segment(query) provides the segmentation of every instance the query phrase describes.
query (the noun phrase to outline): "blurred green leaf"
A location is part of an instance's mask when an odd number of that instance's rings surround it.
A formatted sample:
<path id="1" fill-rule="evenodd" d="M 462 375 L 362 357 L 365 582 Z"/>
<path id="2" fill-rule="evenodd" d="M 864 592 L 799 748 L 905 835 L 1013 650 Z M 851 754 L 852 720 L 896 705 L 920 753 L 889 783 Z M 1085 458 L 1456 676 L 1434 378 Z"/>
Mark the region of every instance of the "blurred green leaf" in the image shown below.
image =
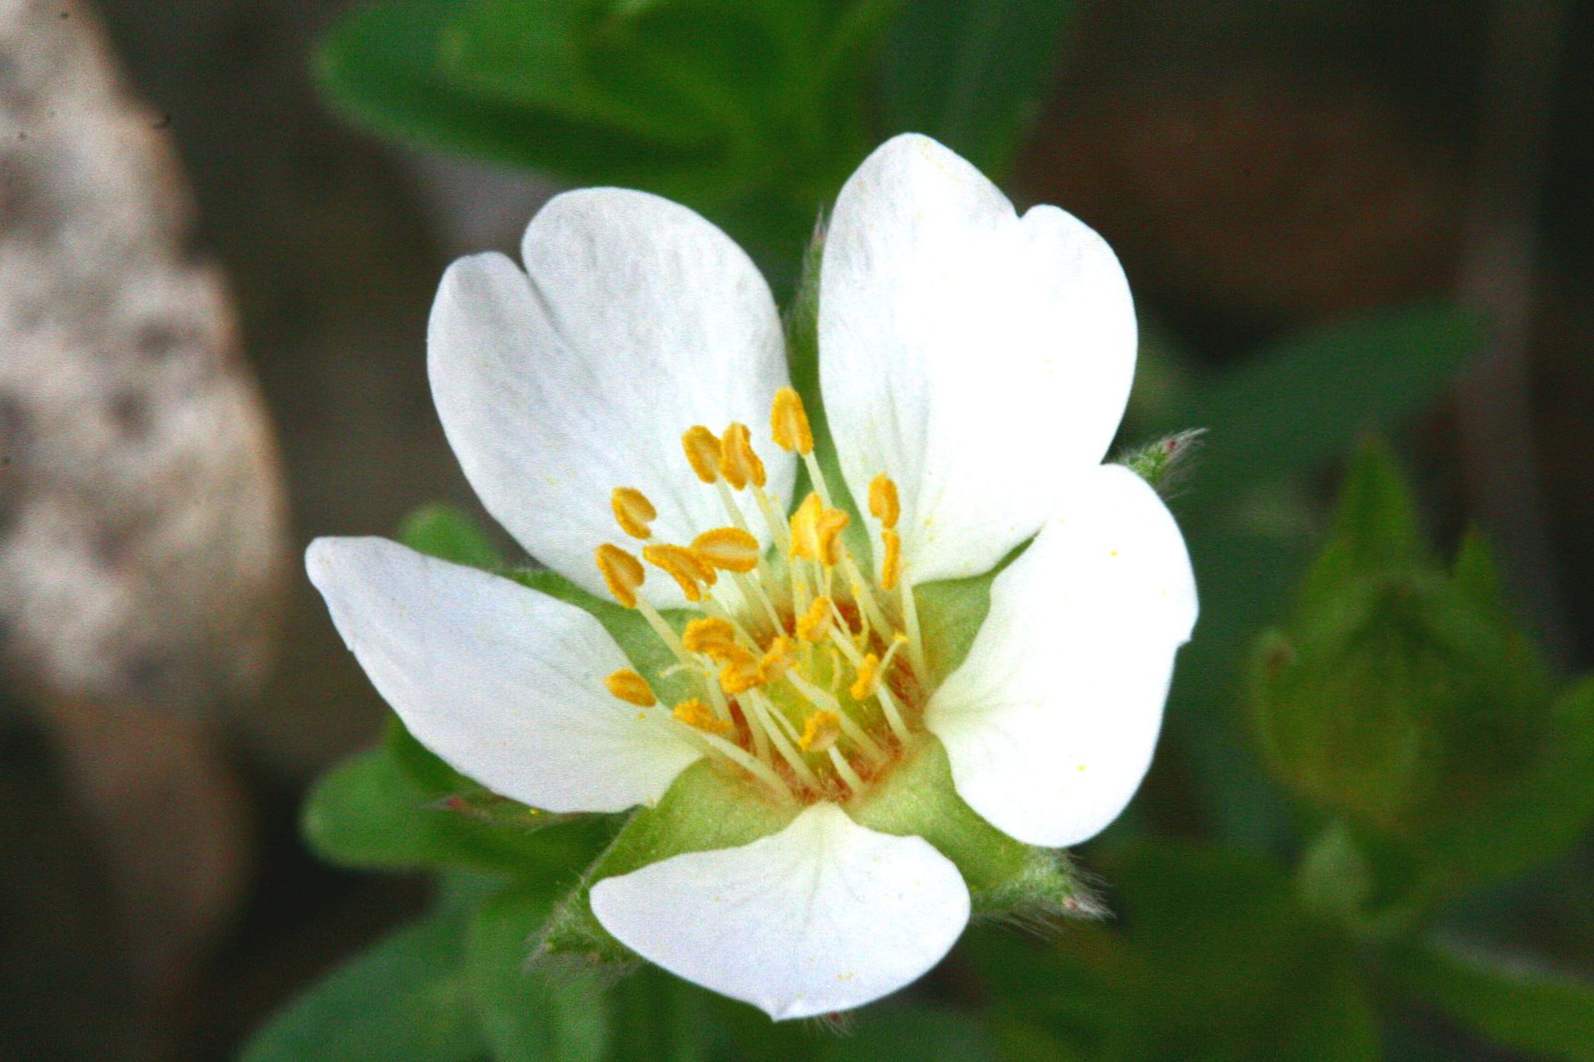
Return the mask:
<path id="1" fill-rule="evenodd" d="M 793 260 L 813 216 L 871 145 L 865 80 L 876 46 L 902 0 L 392 0 L 348 14 L 325 38 L 318 56 L 319 83 L 327 96 L 350 118 L 386 136 L 533 169 L 577 185 L 620 185 L 660 193 L 700 211 L 730 232 L 765 267 L 777 291 L 786 290 Z"/>
<path id="2" fill-rule="evenodd" d="M 869 1062 L 888 1058 L 896 1062 L 994 1062 L 998 1057 L 994 1041 L 980 1014 L 921 1006 L 886 1005 L 867 1009 L 857 1015 L 856 1022 L 845 1034 L 821 1039 L 813 1056 L 819 1062 Z"/>
<path id="3" fill-rule="evenodd" d="M 1265 757 L 1279 779 L 1316 805 L 1409 844 L 1513 789 L 1540 752 L 1550 718 L 1551 686 L 1547 667 L 1498 602 L 1480 601 L 1480 579 L 1461 586 L 1429 555 L 1417 526 L 1414 501 L 1394 458 L 1381 445 L 1369 443 L 1353 461 L 1342 489 L 1333 533 L 1304 580 L 1285 631 L 1262 640 L 1253 665 L 1252 718 Z"/>
<path id="4" fill-rule="evenodd" d="M 1343 452 L 1359 434 L 1419 410 L 1440 395 L 1469 356 L 1479 351 L 1485 336 L 1479 315 L 1448 305 L 1434 304 L 1376 311 L 1343 323 L 1308 332 L 1256 353 L 1243 366 L 1196 390 L 1166 430 L 1207 427 L 1201 464 L 1191 483 L 1192 504 L 1222 504 L 1270 477 L 1310 469 Z"/>
<path id="5" fill-rule="evenodd" d="M 1332 607 L 1334 598 L 1354 581 L 1435 566 L 1418 525 L 1416 501 L 1389 447 L 1375 437 L 1364 441 L 1352 458 L 1342 481 L 1329 540 L 1312 566 L 1300 590 L 1301 608 Z"/>
<path id="6" fill-rule="evenodd" d="M 987 175 L 999 180 L 1009 169 L 1024 132 L 1039 114 L 1060 56 L 1064 31 L 1076 8 L 1072 0 L 914 0 L 891 31 L 882 58 L 882 110 L 887 133 L 920 132 L 932 136 L 968 159 Z"/>
<path id="7" fill-rule="evenodd" d="M 1378 1057 L 1377 1027 L 1349 943 L 1298 905 L 1291 880 L 1275 864 L 1250 852 L 1145 841 L 1106 854 L 1099 865 L 1109 883 L 1108 902 L 1122 920 L 1123 930 L 1072 924 L 1059 930 L 1055 942 L 1027 943 L 993 933 L 974 936 L 970 948 L 1002 1008 L 1050 1031 L 1067 1049 L 1090 1059 L 1369 1059 Z"/>
<path id="8" fill-rule="evenodd" d="M 433 503 L 413 511 L 401 523 L 396 537 L 399 542 L 419 552 L 451 562 L 492 571 L 503 566 L 503 558 L 486 533 L 469 515 L 454 506 L 443 503 Z"/>
<path id="9" fill-rule="evenodd" d="M 1452 875 L 1468 885 L 1512 876 L 1564 853 L 1594 824 L 1594 678 L 1584 678 L 1562 693 L 1552 708 L 1549 727 L 1540 745 L 1538 757 L 1515 783 L 1423 839 L 1426 855 L 1448 867 Z"/>
<path id="10" fill-rule="evenodd" d="M 1594 1060 L 1594 984 L 1473 955 L 1435 943 L 1406 948 L 1390 956 L 1385 970 L 1400 987 L 1438 1007 L 1459 1023 L 1476 1029 L 1505 1046 L 1537 1055 L 1576 1060 Z"/>
<path id="11" fill-rule="evenodd" d="M 660 1062 L 702 1062 L 715 1057 L 737 1058 L 780 1057 L 755 1050 L 740 1054 L 721 1055 L 716 1051 L 724 1042 L 722 1015 L 731 1010 L 746 1012 L 761 1030 L 776 1029 L 763 1014 L 743 1004 L 721 998 L 652 966 L 644 966 L 615 985 L 610 993 L 616 1015 L 614 1040 L 608 1057 L 617 1062 L 628 1062 L 633 1059 L 656 1059 Z"/>
<path id="12" fill-rule="evenodd" d="M 691 189 L 697 176 L 719 161 L 721 154 L 700 144 L 681 144 L 639 136 L 636 132 L 516 103 L 456 80 L 443 61 L 444 38 L 467 8 L 467 0 L 390 0 L 356 9 L 341 19 L 323 39 L 316 61 L 319 84 L 327 97 L 349 117 L 376 132 L 410 142 L 547 172 L 578 183 L 630 185 L 655 189 Z"/>
<path id="13" fill-rule="evenodd" d="M 394 1058 L 427 1062 L 462 1062 L 483 1057 L 487 1049 L 475 1019 L 462 962 L 463 923 L 458 917 L 432 917 L 394 932 L 311 987 L 255 1034 L 241 1054 L 246 1062 L 385 1062 Z"/>
<path id="14" fill-rule="evenodd" d="M 542 929 L 552 909 L 556 890 L 549 882 L 514 886 L 485 901 L 471 916 L 466 938 L 465 965 L 477 1015 L 496 1060 L 508 1062 L 599 1058 L 607 1048 L 611 1013 L 604 986 L 595 975 L 575 970 L 546 971 L 528 964 L 535 935 Z"/>

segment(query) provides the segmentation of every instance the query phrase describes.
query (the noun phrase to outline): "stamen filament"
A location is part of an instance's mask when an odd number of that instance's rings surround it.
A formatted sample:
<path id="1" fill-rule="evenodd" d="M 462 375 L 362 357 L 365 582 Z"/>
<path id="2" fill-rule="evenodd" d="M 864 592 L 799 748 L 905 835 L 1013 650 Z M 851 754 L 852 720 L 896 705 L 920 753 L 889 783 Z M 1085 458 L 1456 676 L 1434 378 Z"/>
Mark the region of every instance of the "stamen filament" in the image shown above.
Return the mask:
<path id="1" fill-rule="evenodd" d="M 865 787 L 862 779 L 842 755 L 837 747 L 833 745 L 827 751 L 832 764 L 838 775 L 847 785 L 853 794 L 861 793 Z"/>
<path id="2" fill-rule="evenodd" d="M 751 708 L 751 714 L 756 714 L 768 730 L 771 739 L 783 758 L 803 782 L 815 789 L 821 788 L 820 780 L 803 759 L 781 729 L 770 724 L 769 714 L 780 715 L 763 696 L 754 690 L 741 700 L 745 708 Z"/>
<path id="3" fill-rule="evenodd" d="M 899 584 L 901 605 L 908 642 L 909 662 L 919 680 L 922 684 L 930 682 L 916 607 L 916 601 L 911 583 L 908 579 L 902 578 Z"/>
<path id="4" fill-rule="evenodd" d="M 679 724 L 681 728 L 691 734 L 694 739 L 707 745 L 713 750 L 745 769 L 785 801 L 793 800 L 793 794 L 783 779 L 767 764 L 726 739 Z"/>

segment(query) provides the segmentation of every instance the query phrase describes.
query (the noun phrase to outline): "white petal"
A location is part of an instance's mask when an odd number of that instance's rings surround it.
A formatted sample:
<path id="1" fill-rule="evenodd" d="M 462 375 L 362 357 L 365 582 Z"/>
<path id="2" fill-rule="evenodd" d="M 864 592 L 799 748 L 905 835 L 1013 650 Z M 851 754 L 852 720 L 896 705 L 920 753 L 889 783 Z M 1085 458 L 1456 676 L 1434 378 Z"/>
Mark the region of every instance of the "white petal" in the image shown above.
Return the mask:
<path id="1" fill-rule="evenodd" d="M 1133 373 L 1137 332 L 1128 286 L 1116 258 L 1104 241 L 1081 222 L 1057 208 L 1040 205 L 1019 218 L 1007 198 L 968 163 L 927 137 L 904 134 L 884 144 L 864 162 L 839 194 L 824 248 L 819 313 L 821 389 L 844 474 L 855 498 L 880 471 L 895 477 L 901 495 L 904 556 L 908 578 L 915 582 L 979 574 L 1036 532 L 1058 502 L 1057 490 L 1070 471 L 1100 462 L 1122 418 Z"/>
<path id="2" fill-rule="evenodd" d="M 1150 765 L 1177 648 L 1187 641 L 1198 613 L 1194 577 L 1180 532 L 1156 493 L 1133 473 L 1121 466 L 1102 466 L 1075 478 L 1065 505 L 1029 546 L 993 583 L 990 610 L 964 662 L 932 696 L 925 723 L 945 743 L 958 793 L 992 824 L 1024 843 L 1063 847 L 1086 840 L 1109 824 L 1129 801 Z"/>
<path id="3" fill-rule="evenodd" d="M 954 944 L 968 920 L 971 900 L 956 866 L 921 838 L 890 836 L 859 826 L 834 804 L 812 805 L 781 832 L 741 847 L 673 856 L 631 873 L 598 882 L 591 891 L 592 910 L 605 928 L 643 957 L 688 980 L 759 1007 L 776 1020 L 812 1016 L 860 1006 L 908 984 L 933 967 Z"/>
<path id="4" fill-rule="evenodd" d="M 308 575 L 325 598 L 336 627 L 374 685 L 417 739 L 456 769 L 497 792 L 546 810 L 610 812 L 655 801 L 700 754 L 665 727 L 607 693 L 604 678 L 629 662 L 597 620 L 583 610 L 494 575 L 428 557 L 379 538 L 321 538 L 307 552 Z"/>
<path id="5" fill-rule="evenodd" d="M 783 334 L 770 291 L 754 265 L 728 237 L 694 212 L 658 197 L 634 191 L 595 189 L 558 195 L 533 218 L 522 245 L 527 274 L 502 255 L 484 254 L 459 260 L 445 273 L 431 314 L 428 366 L 442 424 L 470 482 L 488 509 L 533 556 L 594 593 L 605 593 L 592 559 L 598 543 L 622 539 L 609 507 L 612 487 L 641 489 L 658 508 L 655 536 L 679 543 L 728 521 L 716 491 L 696 480 L 681 450 L 681 433 L 698 422 L 720 433 L 732 420 L 766 426 L 773 394 L 787 382 Z M 795 472 L 794 459 L 771 446 L 762 448 L 773 494 L 786 503 Z M 666 576 L 654 572 L 644 590 L 658 605 L 680 604 L 680 593 Z"/>

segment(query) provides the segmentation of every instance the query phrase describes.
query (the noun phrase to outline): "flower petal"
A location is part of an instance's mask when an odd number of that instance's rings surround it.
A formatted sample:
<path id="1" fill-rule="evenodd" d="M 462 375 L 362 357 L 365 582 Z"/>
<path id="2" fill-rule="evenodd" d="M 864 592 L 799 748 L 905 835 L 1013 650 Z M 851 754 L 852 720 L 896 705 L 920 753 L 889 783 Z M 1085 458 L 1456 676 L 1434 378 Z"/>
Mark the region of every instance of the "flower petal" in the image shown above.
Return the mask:
<path id="1" fill-rule="evenodd" d="M 961 158 L 924 136 L 904 135 L 890 140 L 870 156 L 842 188 L 827 236 L 822 264 L 819 326 L 821 389 L 844 475 L 856 499 L 874 475 L 885 471 L 900 486 L 905 573 L 913 582 L 980 574 L 1036 532 L 1055 506 L 1068 471 L 1100 462 L 1122 418 L 1133 373 L 1137 331 L 1127 283 L 1112 250 L 1086 225 L 1056 207 L 1038 206 L 1020 218 L 1000 191 Z"/>
<path id="2" fill-rule="evenodd" d="M 1102 466 L 1074 478 L 1066 504 L 1016 560 L 993 581 L 990 610 L 963 663 L 931 697 L 925 724 L 946 745 L 958 794 L 996 827 L 1025 843 L 1061 847 L 1084 841 L 1108 825 L 1128 802 L 1148 768 L 1157 737 L 1176 650 L 1189 638 L 1198 611 L 1194 578 L 1180 531 L 1153 489 L 1122 466 Z"/>
<path id="3" fill-rule="evenodd" d="M 488 573 L 441 561 L 380 538 L 320 538 L 306 551 L 309 576 L 326 600 L 335 625 L 377 689 L 418 740 L 458 770 L 495 791 L 545 810 L 610 812 L 655 801 L 700 753 L 669 729 L 607 694 L 603 678 L 629 662 L 599 622 L 581 609 Z"/>
<path id="4" fill-rule="evenodd" d="M 443 425 L 468 479 L 488 509 L 536 558 L 593 593 L 605 594 L 591 555 L 600 542 L 623 539 L 610 510 L 611 489 L 620 485 L 642 490 L 658 509 L 653 534 L 664 541 L 681 542 L 727 521 L 716 491 L 696 480 L 680 447 L 683 431 L 700 422 L 718 433 L 732 421 L 766 424 L 773 395 L 787 380 L 783 334 L 771 293 L 753 263 L 728 237 L 694 212 L 653 195 L 617 189 L 596 189 L 560 194 L 536 215 L 524 236 L 523 253 L 529 277 L 502 255 L 484 254 L 457 260 L 444 275 L 428 329 L 432 390 Z M 773 494 L 785 505 L 795 473 L 795 459 L 770 447 L 763 453 Z M 661 607 L 682 603 L 673 581 L 656 572 L 643 591 Z"/>
<path id="5" fill-rule="evenodd" d="M 606 929 L 645 958 L 686 979 L 755 1005 L 777 1020 L 812 1016 L 864 1005 L 911 982 L 934 966 L 954 944 L 969 918 L 969 892 L 954 865 L 921 838 L 889 836 L 857 825 L 834 803 L 812 805 L 782 831 L 745 846 L 674 856 L 625 875 L 599 881 L 590 892 L 593 912 Z"/>

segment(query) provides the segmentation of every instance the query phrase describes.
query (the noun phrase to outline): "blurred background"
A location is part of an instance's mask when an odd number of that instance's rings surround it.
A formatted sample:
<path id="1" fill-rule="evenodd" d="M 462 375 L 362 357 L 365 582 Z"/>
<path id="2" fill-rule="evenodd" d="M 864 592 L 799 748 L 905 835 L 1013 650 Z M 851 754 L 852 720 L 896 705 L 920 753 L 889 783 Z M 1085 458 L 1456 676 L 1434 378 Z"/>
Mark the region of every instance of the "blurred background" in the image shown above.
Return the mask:
<path id="1" fill-rule="evenodd" d="M 896 1030 L 893 1051 L 976 1057 L 1285 1057 L 1266 1033 L 1304 1007 L 1363 1032 L 1314 1032 L 1371 1057 L 1594 1057 L 1594 850 L 1581 817 L 1536 859 L 1436 902 L 1423 924 L 1532 972 L 1529 998 L 1426 968 L 1412 973 L 1370 933 L 1322 937 L 1306 867 L 1324 854 L 1324 813 L 1261 752 L 1244 707 L 1249 646 L 1290 614 L 1291 590 L 1325 540 L 1346 457 L 1366 430 L 1383 434 L 1410 478 L 1433 554 L 1448 559 L 1473 525 L 1492 543 L 1511 617 L 1564 688 L 1594 660 L 1594 8 L 1563 2 L 1077 2 L 762 3 L 407 0 L 358 8 L 340 0 L 0 0 L 0 839 L 0 1058 L 223 1058 L 318 978 L 431 904 L 432 877 L 334 867 L 301 839 L 300 804 L 320 773 L 380 737 L 385 713 L 302 576 L 301 549 L 316 534 L 391 534 L 417 506 L 440 500 L 480 513 L 445 444 L 426 389 L 423 328 L 440 270 L 461 252 L 513 248 L 540 201 L 572 183 L 644 186 L 690 203 L 744 242 L 785 300 L 817 213 L 874 143 L 904 128 L 932 133 L 991 172 L 1020 204 L 1056 202 L 1097 228 L 1119 252 L 1143 316 L 1142 361 L 1123 446 L 1192 426 L 1211 431 L 1171 504 L 1187 530 L 1202 587 L 1203 625 L 1184 655 L 1153 774 L 1125 820 L 1079 853 L 1119 920 L 1038 940 L 985 929 L 912 995 L 928 1016 Z M 1056 1009 L 1071 994 L 1114 1022 L 1151 1030 L 1109 1050 L 1089 1015 Z M 1347 996 L 1282 998 L 1327 965 L 1357 980 Z M 1250 936 L 1300 952 L 1231 955 Z M 1232 893 L 1231 925 L 1197 913 Z"/>

